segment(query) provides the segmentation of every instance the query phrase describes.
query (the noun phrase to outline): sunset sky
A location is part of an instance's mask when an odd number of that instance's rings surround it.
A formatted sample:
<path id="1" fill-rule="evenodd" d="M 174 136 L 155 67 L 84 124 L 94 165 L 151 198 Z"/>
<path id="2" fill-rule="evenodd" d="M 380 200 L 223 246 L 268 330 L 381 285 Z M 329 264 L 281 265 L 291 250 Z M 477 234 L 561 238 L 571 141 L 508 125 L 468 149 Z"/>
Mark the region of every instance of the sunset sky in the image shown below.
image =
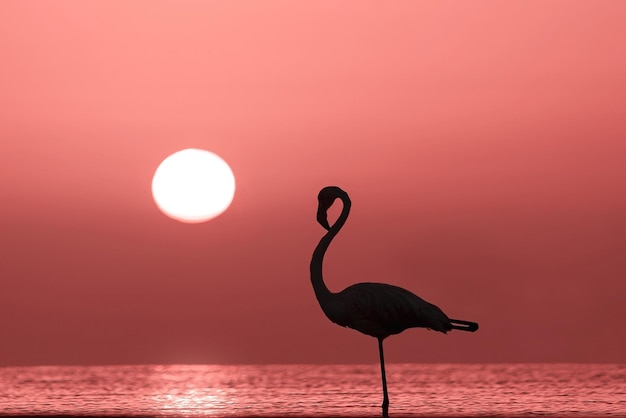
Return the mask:
<path id="1" fill-rule="evenodd" d="M 377 281 L 401 285 L 442 308 L 449 316 L 480 322 L 478 333 L 437 333 L 415 328 L 388 339 L 385 352 L 387 362 L 626 362 L 626 1 L 564 1 L 518 2 L 478 1 L 143 1 L 2 1 L 0 9 L 0 365 L 178 363 L 377 363 L 376 340 L 328 322 L 318 304 L 309 281 L 309 257 L 325 230 L 316 223 L 317 193 L 325 185 L 338 185 L 349 193 L 353 204 L 350 219 L 328 251 L 325 267 L 326 283 L 333 292 L 359 281 Z M 231 165 L 238 187 L 231 207 L 216 219 L 200 224 L 177 223 L 160 212 L 151 196 L 151 178 L 163 158 L 184 148 L 202 148 L 218 154 Z"/>

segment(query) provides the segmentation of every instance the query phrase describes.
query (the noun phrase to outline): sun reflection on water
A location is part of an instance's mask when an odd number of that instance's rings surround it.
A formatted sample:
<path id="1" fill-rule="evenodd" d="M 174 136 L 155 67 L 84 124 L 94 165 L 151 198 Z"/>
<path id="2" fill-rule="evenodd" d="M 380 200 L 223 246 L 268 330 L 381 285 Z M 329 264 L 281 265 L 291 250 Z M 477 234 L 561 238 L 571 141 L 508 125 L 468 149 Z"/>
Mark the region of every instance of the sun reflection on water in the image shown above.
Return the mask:
<path id="1" fill-rule="evenodd" d="M 155 379 L 161 382 L 159 390 L 151 396 L 155 409 L 166 413 L 170 411 L 185 415 L 208 415 L 224 413 L 235 403 L 235 394 L 229 393 L 223 387 L 223 369 L 212 366 L 195 365 L 197 366 L 154 366 Z M 181 374 L 181 367 L 188 370 Z M 168 382 L 164 386 L 163 382 Z"/>
<path id="2" fill-rule="evenodd" d="M 156 394 L 151 398 L 157 405 L 157 409 L 163 411 L 174 411 L 181 414 L 190 415 L 203 415 L 217 413 L 229 408 L 234 402 L 232 399 L 227 399 L 223 390 L 187 390 L 176 393 L 168 393 Z"/>

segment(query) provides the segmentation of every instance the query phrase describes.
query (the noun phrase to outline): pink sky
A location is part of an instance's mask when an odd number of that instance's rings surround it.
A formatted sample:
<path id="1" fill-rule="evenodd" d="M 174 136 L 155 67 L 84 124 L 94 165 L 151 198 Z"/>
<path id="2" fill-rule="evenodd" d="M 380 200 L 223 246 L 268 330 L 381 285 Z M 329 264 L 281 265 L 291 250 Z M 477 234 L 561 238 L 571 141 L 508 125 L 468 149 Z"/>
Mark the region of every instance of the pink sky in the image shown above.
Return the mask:
<path id="1" fill-rule="evenodd" d="M 386 344 L 387 362 L 626 362 L 626 303 L 626 7 L 621 1 L 468 2 L 322 1 L 307 2 L 7 1 L 0 2 L 0 250 L 0 365 L 159 363 L 376 363 L 376 340 L 329 323 L 319 308 L 309 280 L 310 255 L 324 231 L 315 221 L 317 191 L 330 183 L 344 188 L 353 200 L 352 216 L 327 253 L 325 277 L 334 292 L 358 281 L 381 281 L 405 287 L 442 308 L 448 315 L 480 322 L 480 332 L 444 335 L 417 329 L 390 338 Z M 191 146 L 217 153 L 233 167 L 238 187 L 231 209 L 212 221 L 192 226 L 164 217 L 152 200 L 150 182 L 155 169 L 165 156 Z"/>

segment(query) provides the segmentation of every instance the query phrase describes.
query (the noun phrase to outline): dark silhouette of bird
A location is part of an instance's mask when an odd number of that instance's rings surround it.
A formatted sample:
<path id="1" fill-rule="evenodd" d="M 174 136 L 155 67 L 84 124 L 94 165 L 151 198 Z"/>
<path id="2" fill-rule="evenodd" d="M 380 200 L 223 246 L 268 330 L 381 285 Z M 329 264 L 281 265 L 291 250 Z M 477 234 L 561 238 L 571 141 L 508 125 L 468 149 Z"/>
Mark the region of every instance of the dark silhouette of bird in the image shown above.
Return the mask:
<path id="1" fill-rule="evenodd" d="M 389 402 L 384 364 L 383 341 L 388 336 L 400 333 L 408 328 L 421 327 L 445 333 L 453 329 L 472 332 L 478 330 L 478 324 L 470 321 L 450 319 L 441 309 L 403 288 L 383 283 L 358 283 L 350 286 L 338 293 L 331 292 L 324 283 L 322 272 L 323 258 L 331 242 L 345 224 L 351 208 L 351 202 L 347 193 L 335 185 L 322 188 L 318 196 L 317 220 L 327 231 L 314 250 L 310 267 L 311 281 L 318 301 L 325 315 L 333 322 L 341 326 L 351 328 L 369 336 L 375 337 L 378 341 L 383 393 L 382 416 L 388 417 Z M 327 211 L 338 198 L 344 204 L 340 215 L 334 224 L 330 226 L 327 219 Z"/>

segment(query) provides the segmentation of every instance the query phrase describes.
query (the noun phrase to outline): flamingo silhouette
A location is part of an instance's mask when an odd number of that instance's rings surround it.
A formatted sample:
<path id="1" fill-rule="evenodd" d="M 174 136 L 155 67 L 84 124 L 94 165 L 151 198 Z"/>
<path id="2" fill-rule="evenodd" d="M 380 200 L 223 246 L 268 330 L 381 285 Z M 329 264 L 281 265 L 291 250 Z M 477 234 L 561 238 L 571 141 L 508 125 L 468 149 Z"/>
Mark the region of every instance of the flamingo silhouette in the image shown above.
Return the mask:
<path id="1" fill-rule="evenodd" d="M 311 281 L 318 301 L 325 315 L 333 322 L 341 326 L 354 329 L 364 334 L 377 338 L 378 342 L 383 392 L 382 416 L 388 417 L 389 399 L 387 389 L 383 349 L 383 340 L 390 335 L 398 334 L 408 328 L 421 327 L 445 333 L 453 329 L 472 332 L 478 329 L 478 323 L 461 320 L 451 319 L 438 307 L 422 299 L 408 290 L 393 285 L 378 283 L 358 283 L 350 286 L 338 293 L 331 292 L 325 285 L 322 274 L 323 257 L 331 242 L 345 224 L 351 208 L 351 202 L 347 193 L 335 185 L 322 188 L 318 196 L 318 204 L 317 220 L 327 231 L 314 250 L 310 267 Z M 330 226 L 327 219 L 327 211 L 338 197 L 343 202 L 343 208 L 340 215 L 334 224 Z"/>

